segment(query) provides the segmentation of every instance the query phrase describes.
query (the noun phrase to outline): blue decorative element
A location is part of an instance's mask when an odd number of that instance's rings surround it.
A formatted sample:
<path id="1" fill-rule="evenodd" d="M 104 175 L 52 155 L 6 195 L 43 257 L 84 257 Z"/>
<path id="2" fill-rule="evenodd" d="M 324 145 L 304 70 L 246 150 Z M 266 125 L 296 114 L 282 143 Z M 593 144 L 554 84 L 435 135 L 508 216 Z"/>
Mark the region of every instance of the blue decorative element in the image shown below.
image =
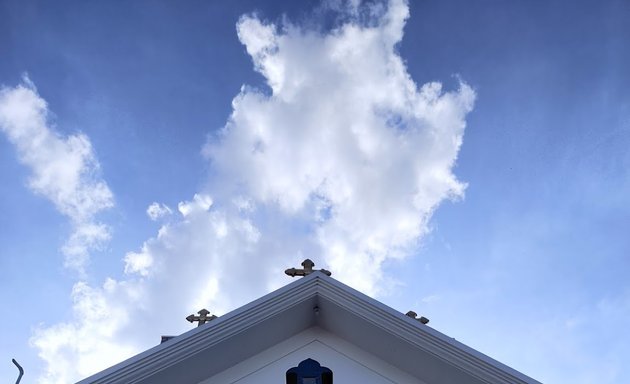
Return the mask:
<path id="1" fill-rule="evenodd" d="M 320 363 L 315 360 L 309 358 L 299 363 L 299 365 L 290 369 L 286 372 L 286 384 L 332 384 L 332 372 L 329 368 L 320 366 Z"/>

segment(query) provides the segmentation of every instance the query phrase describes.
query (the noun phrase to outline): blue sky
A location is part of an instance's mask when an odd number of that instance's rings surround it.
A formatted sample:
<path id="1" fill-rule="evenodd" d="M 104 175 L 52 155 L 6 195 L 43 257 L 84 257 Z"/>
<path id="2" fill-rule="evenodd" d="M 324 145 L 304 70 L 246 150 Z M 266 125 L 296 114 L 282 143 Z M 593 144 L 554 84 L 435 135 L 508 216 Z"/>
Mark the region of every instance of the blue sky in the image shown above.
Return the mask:
<path id="1" fill-rule="evenodd" d="M 219 315 L 289 281 L 280 271 L 309 256 L 339 279 L 404 312 L 411 309 L 431 319 L 431 326 L 545 383 L 621 383 L 630 375 L 624 357 L 630 355 L 630 287 L 626 278 L 630 269 L 630 58 L 630 5 L 623 1 L 583 2 L 423 1 L 362 4 L 330 2 L 140 2 L 133 4 L 66 2 L 56 4 L 0 0 L 0 266 L 1 378 L 13 379 L 16 371 L 9 360 L 14 357 L 26 368 L 26 382 L 65 383 L 156 344 L 161 334 L 175 334 L 190 329 L 183 317 L 205 306 Z M 250 264 L 259 269 L 254 278 L 228 273 Z M 150 327 L 141 318 L 159 317 Z"/>

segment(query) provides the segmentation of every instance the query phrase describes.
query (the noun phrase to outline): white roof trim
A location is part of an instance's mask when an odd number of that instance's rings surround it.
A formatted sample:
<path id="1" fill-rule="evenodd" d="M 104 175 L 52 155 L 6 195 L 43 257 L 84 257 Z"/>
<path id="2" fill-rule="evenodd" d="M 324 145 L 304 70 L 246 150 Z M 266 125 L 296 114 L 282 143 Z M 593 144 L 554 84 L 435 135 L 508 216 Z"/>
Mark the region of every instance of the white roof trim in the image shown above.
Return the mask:
<path id="1" fill-rule="evenodd" d="M 216 355 L 216 350 L 225 350 L 231 342 L 251 332 L 262 330 L 265 337 L 256 344 L 248 344 L 250 350 L 238 351 L 232 347 L 231 353 L 220 354 L 206 365 L 204 374 L 214 374 L 235 364 L 247 354 L 251 355 L 316 324 L 333 333 L 344 332 L 340 335 L 379 357 L 379 350 L 369 343 L 378 343 L 360 335 L 351 336 L 353 328 L 370 329 L 370 334 L 401 346 L 401 350 L 422 353 L 438 363 L 456 367 L 459 374 L 467 374 L 480 383 L 506 383 L 533 384 L 540 383 L 421 323 L 317 271 L 214 320 L 150 349 L 78 383 L 150 383 L 156 374 L 170 377 L 169 369 L 179 371 L 177 377 L 181 377 L 184 366 L 189 368 L 196 356 Z M 381 358 L 387 360 L 408 372 L 413 372 L 414 367 L 413 356 L 403 355 L 396 357 L 381 354 Z M 312 307 L 316 305 L 320 307 L 322 313 L 318 316 L 313 315 Z M 201 372 L 190 372 L 192 382 L 200 378 Z M 347 317 L 346 321 L 335 321 L 339 314 Z"/>

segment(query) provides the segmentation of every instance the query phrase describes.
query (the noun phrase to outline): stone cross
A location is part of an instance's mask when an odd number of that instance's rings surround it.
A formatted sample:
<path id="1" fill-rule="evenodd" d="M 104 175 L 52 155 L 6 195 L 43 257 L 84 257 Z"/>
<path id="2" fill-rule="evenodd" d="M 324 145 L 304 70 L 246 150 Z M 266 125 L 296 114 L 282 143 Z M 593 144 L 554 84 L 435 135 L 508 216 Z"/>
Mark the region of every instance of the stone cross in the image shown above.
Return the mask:
<path id="1" fill-rule="evenodd" d="M 314 262 L 309 259 L 306 259 L 300 264 L 305 268 L 301 269 L 291 268 L 285 270 L 285 274 L 292 277 L 299 276 L 306 276 L 314 272 L 313 267 L 315 265 Z M 320 271 L 328 276 L 331 276 L 331 272 L 324 269 L 320 269 Z"/>
<path id="2" fill-rule="evenodd" d="M 213 315 L 207 316 L 211 313 L 206 309 L 202 309 L 196 313 L 200 314 L 198 315 L 200 316 L 194 316 L 196 315 L 192 314 L 186 317 L 186 320 L 192 323 L 196 321 L 198 322 L 198 326 L 200 326 L 204 324 L 208 321 L 210 321 L 217 318 L 217 316 Z"/>

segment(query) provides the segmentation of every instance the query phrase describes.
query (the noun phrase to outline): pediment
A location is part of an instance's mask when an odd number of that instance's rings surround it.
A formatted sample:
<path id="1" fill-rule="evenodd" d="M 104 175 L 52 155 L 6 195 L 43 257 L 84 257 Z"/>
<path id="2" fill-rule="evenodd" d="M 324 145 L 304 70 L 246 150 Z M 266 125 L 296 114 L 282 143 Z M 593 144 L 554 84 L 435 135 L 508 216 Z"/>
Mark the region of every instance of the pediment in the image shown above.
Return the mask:
<path id="1" fill-rule="evenodd" d="M 305 362 L 313 362 L 324 367 L 332 372 L 334 383 L 353 383 L 390 384 L 394 382 L 398 384 L 426 384 L 378 358 L 334 335 L 316 326 L 308 329 L 220 373 L 205 380 L 199 384 L 229 383 L 238 384 L 283 383 L 287 373 Z"/>

